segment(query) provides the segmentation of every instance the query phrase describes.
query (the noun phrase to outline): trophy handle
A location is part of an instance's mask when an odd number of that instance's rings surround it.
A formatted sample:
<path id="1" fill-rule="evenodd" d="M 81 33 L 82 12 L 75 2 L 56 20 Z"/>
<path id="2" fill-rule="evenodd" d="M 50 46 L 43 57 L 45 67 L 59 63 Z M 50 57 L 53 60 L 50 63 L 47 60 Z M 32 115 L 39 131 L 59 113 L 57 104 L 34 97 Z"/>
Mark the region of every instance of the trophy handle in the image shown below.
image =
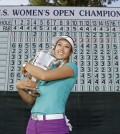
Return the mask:
<path id="1" fill-rule="evenodd" d="M 33 58 L 32 56 L 29 60 L 28 58 L 28 63 L 32 63 L 33 62 Z"/>

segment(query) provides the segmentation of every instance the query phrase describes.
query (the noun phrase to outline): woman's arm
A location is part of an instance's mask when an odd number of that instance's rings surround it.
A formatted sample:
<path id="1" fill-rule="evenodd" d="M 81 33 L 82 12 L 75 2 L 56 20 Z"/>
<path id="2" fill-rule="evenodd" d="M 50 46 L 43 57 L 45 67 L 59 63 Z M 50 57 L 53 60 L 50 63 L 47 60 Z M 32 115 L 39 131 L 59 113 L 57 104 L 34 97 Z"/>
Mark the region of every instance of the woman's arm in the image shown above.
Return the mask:
<path id="1" fill-rule="evenodd" d="M 32 105 L 35 101 L 36 99 L 37 98 L 33 97 L 27 93 L 23 90 L 22 89 L 18 89 L 18 92 L 23 101 L 28 105 Z"/>
<path id="2" fill-rule="evenodd" d="M 35 102 L 36 98 L 34 97 L 33 97 L 26 92 L 25 93 L 25 89 L 30 89 L 28 90 L 34 91 L 36 86 L 36 83 L 27 78 L 25 78 L 20 80 L 16 83 L 16 87 L 18 90 L 18 92 L 20 96 L 25 103 L 29 105 L 31 105 Z"/>
<path id="3" fill-rule="evenodd" d="M 29 63 L 28 64 L 27 62 L 25 67 L 22 67 L 22 70 L 23 74 L 26 74 L 23 72 L 26 72 L 26 70 L 29 74 L 37 79 L 42 80 L 49 81 L 54 80 L 61 79 L 69 77 L 71 77 L 75 74 L 74 73 L 71 67 L 69 66 L 65 66 L 59 67 L 55 69 L 51 70 L 44 70 L 41 68 L 33 65 Z"/>

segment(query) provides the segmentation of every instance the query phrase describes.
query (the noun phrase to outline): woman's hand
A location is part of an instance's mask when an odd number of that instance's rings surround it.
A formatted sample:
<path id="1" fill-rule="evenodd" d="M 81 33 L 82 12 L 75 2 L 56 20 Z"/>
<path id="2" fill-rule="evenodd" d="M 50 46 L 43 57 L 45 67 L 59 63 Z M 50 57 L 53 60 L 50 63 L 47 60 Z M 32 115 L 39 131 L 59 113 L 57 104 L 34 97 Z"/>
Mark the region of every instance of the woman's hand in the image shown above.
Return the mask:
<path id="1" fill-rule="evenodd" d="M 39 94 L 36 89 L 36 83 L 31 80 L 27 78 L 24 78 L 20 80 L 16 83 L 16 88 L 18 88 L 18 92 L 22 99 L 26 104 L 31 105 L 35 102 L 37 96 L 38 98 Z"/>
<path id="2" fill-rule="evenodd" d="M 24 78 L 20 80 L 16 83 L 16 87 L 19 89 L 24 89 L 35 90 L 36 88 L 36 83 L 31 80 L 27 78 Z"/>

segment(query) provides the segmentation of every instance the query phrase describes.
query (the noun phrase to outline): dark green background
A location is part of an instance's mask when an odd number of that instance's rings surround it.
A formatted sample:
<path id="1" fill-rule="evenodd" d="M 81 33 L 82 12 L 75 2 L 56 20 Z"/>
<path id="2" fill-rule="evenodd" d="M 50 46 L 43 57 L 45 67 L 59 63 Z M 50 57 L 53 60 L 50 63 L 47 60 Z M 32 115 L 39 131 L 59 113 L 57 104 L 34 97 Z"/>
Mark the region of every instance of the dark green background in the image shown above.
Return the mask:
<path id="1" fill-rule="evenodd" d="M 87 93 L 78 93 L 72 92 L 70 96 L 68 101 L 67 106 L 66 114 L 70 121 L 73 127 L 73 130 L 71 134 L 120 134 L 120 93 Z M 31 107 L 23 103 L 17 92 L 0 92 L 0 134 L 25 134 L 25 131 L 28 119 L 30 115 L 30 111 Z"/>

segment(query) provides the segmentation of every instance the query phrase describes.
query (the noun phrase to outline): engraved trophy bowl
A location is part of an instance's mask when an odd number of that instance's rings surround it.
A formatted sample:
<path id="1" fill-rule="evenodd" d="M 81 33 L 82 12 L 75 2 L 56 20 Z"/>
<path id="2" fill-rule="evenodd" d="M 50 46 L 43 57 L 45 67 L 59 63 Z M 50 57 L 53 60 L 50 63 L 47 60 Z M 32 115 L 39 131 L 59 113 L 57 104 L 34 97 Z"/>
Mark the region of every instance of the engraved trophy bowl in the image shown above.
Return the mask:
<path id="1" fill-rule="evenodd" d="M 35 56 L 35 57 L 30 59 L 29 62 L 34 65 L 42 68 L 45 70 L 55 68 L 62 64 L 62 61 L 55 58 L 50 52 L 44 50 L 40 50 L 42 51 L 37 52 Z"/>
<path id="2" fill-rule="evenodd" d="M 52 69 L 59 67 L 63 64 L 63 61 L 55 58 L 52 53 L 49 52 L 45 50 L 41 50 L 37 52 L 34 57 L 31 58 L 27 61 L 30 63 L 36 66 L 40 67 L 45 70 Z M 34 77 L 28 74 L 28 76 L 32 81 L 37 82 L 37 85 L 43 85 L 47 82 L 46 81 L 38 80 Z M 29 94 L 31 94 L 30 92 Z"/>

